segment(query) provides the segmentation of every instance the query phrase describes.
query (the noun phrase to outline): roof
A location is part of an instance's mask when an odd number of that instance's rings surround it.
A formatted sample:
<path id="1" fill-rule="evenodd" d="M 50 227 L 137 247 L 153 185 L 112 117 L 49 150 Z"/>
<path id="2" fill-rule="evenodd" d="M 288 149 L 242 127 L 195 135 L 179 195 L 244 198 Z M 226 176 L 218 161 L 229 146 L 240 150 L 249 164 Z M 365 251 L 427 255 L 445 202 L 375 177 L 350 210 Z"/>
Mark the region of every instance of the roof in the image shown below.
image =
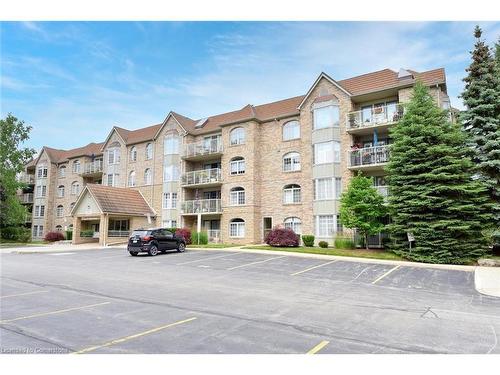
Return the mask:
<path id="1" fill-rule="evenodd" d="M 115 126 L 114 128 L 123 139 L 127 145 L 132 144 L 139 143 L 150 140 L 153 140 L 157 132 L 161 128 L 162 124 L 157 124 L 135 130 L 129 130 L 119 127 Z M 101 146 L 105 145 L 103 143 Z"/>
<path id="2" fill-rule="evenodd" d="M 95 200 L 103 213 L 110 213 L 140 216 L 148 216 L 146 215 L 156 216 L 156 214 L 139 191 L 129 188 L 124 188 L 114 187 L 97 184 L 87 184 L 86 188 Z"/>

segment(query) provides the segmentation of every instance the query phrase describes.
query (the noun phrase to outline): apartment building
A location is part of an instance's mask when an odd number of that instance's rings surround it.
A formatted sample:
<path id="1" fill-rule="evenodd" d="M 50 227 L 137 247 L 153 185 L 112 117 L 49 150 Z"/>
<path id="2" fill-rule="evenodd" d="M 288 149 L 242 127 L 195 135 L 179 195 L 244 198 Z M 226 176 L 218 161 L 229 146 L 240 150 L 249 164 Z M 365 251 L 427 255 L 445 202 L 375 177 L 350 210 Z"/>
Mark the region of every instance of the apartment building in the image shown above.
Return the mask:
<path id="1" fill-rule="evenodd" d="M 124 240 L 131 229 L 141 226 L 174 226 L 207 231 L 211 242 L 260 243 L 274 226 L 283 225 L 300 234 L 315 234 L 317 239 L 331 242 L 335 233 L 343 230 L 338 218 L 340 194 L 357 170 L 374 177 L 374 184 L 382 195 L 387 195 L 384 168 L 390 157 L 390 129 L 403 115 L 403 104 L 410 99 L 411 89 L 417 79 L 427 85 L 436 101 L 442 108 L 450 108 L 444 68 L 422 72 L 402 69 L 398 72 L 386 69 L 339 81 L 322 72 L 306 94 L 262 105 L 247 105 L 239 110 L 200 119 L 192 119 L 171 111 L 162 123 L 132 131 L 117 127 L 113 127 L 104 143 L 93 143 L 75 150 L 57 150 L 45 147 L 29 170 L 34 171 L 33 237 L 40 237 L 50 230 L 74 229 L 73 242 L 96 241 L 105 244 Z"/>

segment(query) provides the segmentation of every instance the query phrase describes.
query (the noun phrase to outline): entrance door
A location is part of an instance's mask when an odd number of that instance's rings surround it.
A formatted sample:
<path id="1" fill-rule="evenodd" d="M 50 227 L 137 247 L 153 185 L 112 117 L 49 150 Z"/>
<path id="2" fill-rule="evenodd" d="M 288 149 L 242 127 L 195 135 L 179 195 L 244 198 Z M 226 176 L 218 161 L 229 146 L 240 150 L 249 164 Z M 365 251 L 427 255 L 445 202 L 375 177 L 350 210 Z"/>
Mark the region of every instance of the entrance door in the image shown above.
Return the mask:
<path id="1" fill-rule="evenodd" d="M 263 220 L 263 236 L 264 242 L 267 235 L 272 229 L 272 217 L 264 217 Z"/>

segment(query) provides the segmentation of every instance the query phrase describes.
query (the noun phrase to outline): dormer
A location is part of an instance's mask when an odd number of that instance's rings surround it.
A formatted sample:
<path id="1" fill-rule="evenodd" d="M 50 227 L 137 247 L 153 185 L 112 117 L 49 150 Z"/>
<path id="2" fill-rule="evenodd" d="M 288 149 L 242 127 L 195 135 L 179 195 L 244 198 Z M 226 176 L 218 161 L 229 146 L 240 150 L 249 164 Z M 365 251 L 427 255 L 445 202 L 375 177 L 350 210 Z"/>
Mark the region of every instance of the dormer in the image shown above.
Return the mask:
<path id="1" fill-rule="evenodd" d="M 414 78 L 413 74 L 409 72 L 409 71 L 402 68 L 401 68 L 398 73 L 398 80 L 414 79 Z"/>

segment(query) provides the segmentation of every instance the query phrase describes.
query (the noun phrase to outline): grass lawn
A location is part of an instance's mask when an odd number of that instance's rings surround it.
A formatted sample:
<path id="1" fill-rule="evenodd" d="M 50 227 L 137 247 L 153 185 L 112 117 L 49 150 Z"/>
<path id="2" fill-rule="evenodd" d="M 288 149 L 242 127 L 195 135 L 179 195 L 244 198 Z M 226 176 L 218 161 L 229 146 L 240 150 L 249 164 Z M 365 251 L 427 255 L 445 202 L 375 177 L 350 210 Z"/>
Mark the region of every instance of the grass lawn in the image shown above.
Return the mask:
<path id="1" fill-rule="evenodd" d="M 342 256 L 366 258 L 389 260 L 404 260 L 403 258 L 393 253 L 384 250 L 372 249 L 368 250 L 364 249 L 340 249 L 330 248 L 308 247 L 276 247 L 261 245 L 256 245 L 254 246 L 246 246 L 241 249 L 251 249 L 295 252 L 300 253 L 307 253 L 329 255 Z"/>
<path id="2" fill-rule="evenodd" d="M 200 244 L 201 245 L 193 244 L 187 245 L 187 248 L 227 248 L 231 247 L 240 246 L 240 245 L 233 244 L 215 243 L 211 243 L 207 244 L 204 244 L 206 245 Z"/>
<path id="3" fill-rule="evenodd" d="M 37 240 L 25 243 L 21 242 L 14 242 L 10 240 L 0 239 L 0 248 L 5 247 L 17 247 L 36 246 L 48 244 L 48 242 L 39 240 Z"/>

